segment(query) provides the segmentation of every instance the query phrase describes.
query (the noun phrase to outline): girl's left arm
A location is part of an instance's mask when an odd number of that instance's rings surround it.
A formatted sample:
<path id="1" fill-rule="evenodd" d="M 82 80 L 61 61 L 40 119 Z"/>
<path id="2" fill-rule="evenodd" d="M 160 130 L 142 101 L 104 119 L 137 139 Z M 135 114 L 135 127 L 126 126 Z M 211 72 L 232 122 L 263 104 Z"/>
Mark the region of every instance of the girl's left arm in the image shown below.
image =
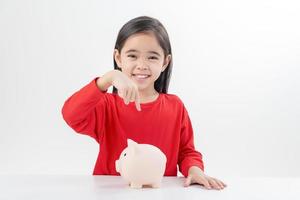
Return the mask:
<path id="1" fill-rule="evenodd" d="M 185 107 L 183 106 L 182 126 L 181 130 L 180 141 L 180 146 L 178 160 L 179 169 L 182 174 L 186 177 L 184 184 L 185 188 L 191 184 L 195 183 L 203 185 L 208 189 L 223 189 L 227 185 L 216 178 L 210 177 L 204 174 L 204 166 L 201 153 L 195 150 L 194 143 L 193 130 L 191 122 L 187 111 Z"/>
<path id="2" fill-rule="evenodd" d="M 199 152 L 195 150 L 194 143 L 193 129 L 192 126 L 188 113 L 185 107 L 183 105 L 183 110 L 181 122 L 180 139 L 179 149 L 178 162 L 179 170 L 186 178 L 188 175 L 189 167 L 196 166 L 199 168 L 203 171 L 204 171 L 204 165 L 202 159 L 202 154 Z"/>

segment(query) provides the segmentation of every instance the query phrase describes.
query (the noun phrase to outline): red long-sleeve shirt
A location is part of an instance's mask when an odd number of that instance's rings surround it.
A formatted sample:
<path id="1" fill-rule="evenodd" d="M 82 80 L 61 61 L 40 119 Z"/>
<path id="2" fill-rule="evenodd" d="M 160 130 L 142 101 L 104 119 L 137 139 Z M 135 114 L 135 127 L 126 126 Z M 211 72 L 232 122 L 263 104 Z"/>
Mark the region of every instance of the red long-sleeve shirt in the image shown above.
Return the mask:
<path id="1" fill-rule="evenodd" d="M 187 178 L 189 166 L 197 166 L 203 170 L 204 168 L 201 153 L 195 150 L 193 138 L 193 129 L 186 108 L 177 95 L 160 93 L 158 98 L 153 102 L 141 104 L 141 111 L 137 111 L 134 101 L 126 105 L 124 102 L 117 94 L 112 94 L 107 92 L 103 92 L 97 87 L 96 83 L 97 77 L 88 84 L 66 100 L 62 109 L 63 118 L 72 129 L 79 133 L 88 135 L 95 139 L 100 146 L 100 149 L 93 173 L 95 175 L 120 175 L 115 168 L 115 162 L 119 157 L 123 149 L 127 147 L 127 137 L 139 143 L 145 143 L 154 145 L 161 149 L 165 154 L 167 158 L 166 170 L 163 176 L 177 176 L 177 163 L 181 173 Z"/>

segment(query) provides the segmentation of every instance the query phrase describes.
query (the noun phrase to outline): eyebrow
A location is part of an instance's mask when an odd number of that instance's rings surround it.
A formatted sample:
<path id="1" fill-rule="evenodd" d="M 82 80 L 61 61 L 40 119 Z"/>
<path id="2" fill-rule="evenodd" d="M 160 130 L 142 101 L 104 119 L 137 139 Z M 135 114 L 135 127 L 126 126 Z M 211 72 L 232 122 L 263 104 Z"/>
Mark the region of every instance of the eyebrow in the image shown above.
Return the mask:
<path id="1" fill-rule="evenodd" d="M 131 52 L 135 53 L 134 52 L 138 53 L 139 51 L 134 49 L 130 49 L 125 52 L 126 53 L 133 53 Z M 154 55 L 161 56 L 158 52 L 154 51 L 149 51 L 146 53 L 156 54 Z"/>

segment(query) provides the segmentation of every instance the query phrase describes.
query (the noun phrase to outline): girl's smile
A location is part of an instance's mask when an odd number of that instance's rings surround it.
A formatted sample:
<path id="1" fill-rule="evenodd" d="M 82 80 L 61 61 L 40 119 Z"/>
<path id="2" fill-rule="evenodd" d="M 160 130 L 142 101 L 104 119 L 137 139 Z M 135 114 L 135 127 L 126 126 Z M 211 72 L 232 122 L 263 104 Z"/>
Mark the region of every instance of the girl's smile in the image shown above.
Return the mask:
<path id="1" fill-rule="evenodd" d="M 132 77 L 132 79 L 136 81 L 138 84 L 142 84 L 147 81 L 150 77 L 150 75 L 144 74 L 133 74 Z"/>

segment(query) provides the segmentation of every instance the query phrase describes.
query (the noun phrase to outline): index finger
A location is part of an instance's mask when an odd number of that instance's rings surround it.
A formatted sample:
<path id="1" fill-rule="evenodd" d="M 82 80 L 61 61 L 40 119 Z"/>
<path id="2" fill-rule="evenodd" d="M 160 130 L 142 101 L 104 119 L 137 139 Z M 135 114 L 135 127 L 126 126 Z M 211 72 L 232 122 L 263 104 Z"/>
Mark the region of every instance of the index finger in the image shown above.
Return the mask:
<path id="1" fill-rule="evenodd" d="M 140 97 L 138 92 L 137 90 L 135 97 L 135 104 L 138 111 L 141 111 L 140 101 Z"/>

